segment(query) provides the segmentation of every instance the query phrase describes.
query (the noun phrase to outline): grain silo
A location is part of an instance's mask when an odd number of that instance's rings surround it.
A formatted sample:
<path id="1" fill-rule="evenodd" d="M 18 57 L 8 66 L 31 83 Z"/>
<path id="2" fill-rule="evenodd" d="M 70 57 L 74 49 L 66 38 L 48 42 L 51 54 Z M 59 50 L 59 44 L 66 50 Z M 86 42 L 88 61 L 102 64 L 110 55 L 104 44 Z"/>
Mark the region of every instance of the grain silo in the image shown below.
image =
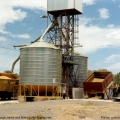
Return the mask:
<path id="1" fill-rule="evenodd" d="M 75 52 L 74 61 L 80 63 L 78 65 L 74 65 L 74 71 L 76 71 L 76 85 L 80 87 L 83 87 L 83 81 L 86 79 L 87 75 L 87 63 L 88 65 L 87 60 L 89 58 L 77 52 Z"/>
<path id="2" fill-rule="evenodd" d="M 26 46 L 21 48 L 20 51 L 20 77 L 19 100 L 21 100 L 32 97 L 32 98 L 41 97 L 51 97 L 59 96 L 60 94 L 59 88 L 61 80 L 61 50 L 50 43 L 42 41 L 38 41 Z"/>
<path id="3" fill-rule="evenodd" d="M 20 58 L 20 91 L 19 96 L 23 96 L 31 97 L 38 96 L 38 97 L 51 95 L 49 96 L 56 96 L 56 93 L 60 94 L 58 91 L 60 90 L 59 86 L 62 81 L 62 84 L 66 84 L 66 95 L 68 98 L 69 94 L 70 85 L 69 80 L 73 81 L 72 82 L 72 87 L 77 87 L 77 82 L 76 80 L 78 79 L 78 86 L 80 84 L 79 80 L 81 78 L 77 78 L 77 74 L 78 76 L 80 72 L 80 69 L 78 73 L 75 73 L 73 76 L 74 71 L 78 68 L 75 66 L 81 66 L 78 64 L 83 64 L 77 60 L 76 62 L 74 55 L 74 49 L 75 45 L 81 46 L 78 42 L 79 40 L 78 34 L 79 32 L 79 15 L 82 14 L 82 0 L 47 0 L 47 12 L 49 14 L 45 17 L 50 18 L 51 23 L 45 31 L 40 38 L 41 40 L 39 40 L 25 47 L 22 47 L 20 51 L 21 51 Z M 42 41 L 46 34 L 47 34 L 46 40 L 50 43 L 47 43 Z M 61 71 L 62 73 L 62 80 L 61 77 Z M 78 55 L 76 59 L 79 59 Z M 56 48 L 59 47 L 60 49 Z"/>
<path id="4" fill-rule="evenodd" d="M 72 69 L 72 71 L 70 75 L 68 76 L 70 76 L 69 81 L 69 86 L 74 87 L 83 87 L 83 82 L 86 78 L 87 74 L 87 60 L 88 58 L 87 57 L 83 55 L 78 52 L 75 51 L 73 56 L 72 57 L 72 58 L 74 62 L 75 63 L 77 63 L 73 65 L 71 69 Z M 72 80 L 72 76 L 74 80 L 73 82 Z"/>

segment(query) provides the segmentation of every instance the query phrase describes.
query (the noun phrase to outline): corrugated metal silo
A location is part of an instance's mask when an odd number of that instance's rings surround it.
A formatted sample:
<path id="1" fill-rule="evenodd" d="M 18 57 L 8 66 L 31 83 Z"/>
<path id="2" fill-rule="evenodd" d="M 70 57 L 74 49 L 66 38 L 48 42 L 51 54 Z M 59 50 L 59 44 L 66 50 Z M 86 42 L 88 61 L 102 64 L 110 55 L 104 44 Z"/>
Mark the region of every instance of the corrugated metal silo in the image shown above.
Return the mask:
<path id="1" fill-rule="evenodd" d="M 73 57 L 73 61 L 76 63 L 77 63 L 79 64 L 75 64 L 73 70 L 74 68 L 74 73 L 72 74 L 76 74 L 76 85 L 82 87 L 83 87 L 83 81 L 86 79 L 87 75 L 87 63 L 88 65 L 87 60 L 89 58 L 77 52 L 75 52 Z M 70 85 L 72 85 L 72 83 L 70 80 Z"/>
<path id="2" fill-rule="evenodd" d="M 26 88 L 30 89 L 31 90 L 32 88 L 35 93 L 36 91 L 36 95 L 39 96 L 40 96 L 40 91 L 42 94 L 42 90 L 46 95 L 47 93 L 46 89 L 51 90 L 52 90 L 52 86 L 56 87 L 60 84 L 61 80 L 61 50 L 56 47 L 52 44 L 47 42 L 42 41 L 38 41 L 26 46 L 21 48 L 20 51 L 20 86 L 27 86 Z M 45 96 L 44 94 L 41 95 Z M 22 95 L 22 92 L 21 93 Z"/>

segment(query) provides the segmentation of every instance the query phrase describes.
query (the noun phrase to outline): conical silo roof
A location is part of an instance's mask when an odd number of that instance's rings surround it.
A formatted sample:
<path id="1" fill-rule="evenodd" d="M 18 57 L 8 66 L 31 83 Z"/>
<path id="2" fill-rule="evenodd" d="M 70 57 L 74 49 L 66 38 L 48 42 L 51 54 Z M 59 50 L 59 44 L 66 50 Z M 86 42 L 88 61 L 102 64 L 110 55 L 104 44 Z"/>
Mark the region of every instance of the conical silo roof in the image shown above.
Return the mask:
<path id="1" fill-rule="evenodd" d="M 77 51 L 74 51 L 74 55 L 86 57 L 86 56 Z"/>
<path id="2" fill-rule="evenodd" d="M 48 42 L 44 41 L 37 41 L 35 42 L 21 48 L 28 48 L 35 47 L 48 48 L 59 49 L 59 48 Z"/>

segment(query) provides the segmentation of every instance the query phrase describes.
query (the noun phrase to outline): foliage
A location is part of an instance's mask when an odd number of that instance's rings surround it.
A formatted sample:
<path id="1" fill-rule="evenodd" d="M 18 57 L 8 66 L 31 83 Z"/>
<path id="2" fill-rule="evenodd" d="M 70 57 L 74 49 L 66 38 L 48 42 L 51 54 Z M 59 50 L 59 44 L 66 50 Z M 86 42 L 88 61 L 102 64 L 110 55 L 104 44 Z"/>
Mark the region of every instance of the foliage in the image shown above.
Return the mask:
<path id="1" fill-rule="evenodd" d="M 115 74 L 113 78 L 113 81 L 118 84 L 120 85 L 120 72 L 116 74 Z"/>
<path id="2" fill-rule="evenodd" d="M 110 72 L 106 69 L 98 69 L 99 72 Z"/>
<path id="3" fill-rule="evenodd" d="M 88 77 L 94 72 L 92 70 L 87 70 L 87 77 Z"/>
<path id="4" fill-rule="evenodd" d="M 120 72 L 116 74 L 112 74 L 114 83 L 115 83 L 120 85 Z M 99 69 L 97 70 L 87 70 L 87 77 L 89 77 L 92 73 L 92 72 L 96 71 L 103 72 L 111 72 L 106 69 Z"/>
<path id="5" fill-rule="evenodd" d="M 4 73 L 13 73 L 9 70 L 5 70 Z"/>
<path id="6" fill-rule="evenodd" d="M 88 77 L 94 72 L 98 72 L 96 71 L 101 72 L 111 72 L 106 69 L 99 69 L 97 70 L 87 70 L 87 77 Z"/>

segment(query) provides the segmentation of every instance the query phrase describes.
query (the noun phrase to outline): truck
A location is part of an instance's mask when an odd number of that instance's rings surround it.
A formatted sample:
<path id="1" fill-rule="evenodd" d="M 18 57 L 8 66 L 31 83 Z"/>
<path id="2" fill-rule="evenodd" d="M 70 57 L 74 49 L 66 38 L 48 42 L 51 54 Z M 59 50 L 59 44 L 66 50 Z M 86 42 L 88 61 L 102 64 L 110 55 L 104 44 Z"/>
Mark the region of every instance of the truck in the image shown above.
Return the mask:
<path id="1" fill-rule="evenodd" d="M 9 100 L 17 94 L 18 92 L 19 76 L 18 78 L 17 74 L 9 73 L 1 73 L 0 71 L 0 96 L 1 100 L 5 100 L 8 99 Z"/>
<path id="2" fill-rule="evenodd" d="M 84 93 L 88 95 L 88 97 L 94 97 L 95 95 L 100 96 L 105 99 L 107 98 L 107 99 L 111 98 L 112 94 L 112 83 L 113 85 L 112 73 L 110 72 L 93 72 L 90 76 L 83 81 L 83 83 Z"/>

